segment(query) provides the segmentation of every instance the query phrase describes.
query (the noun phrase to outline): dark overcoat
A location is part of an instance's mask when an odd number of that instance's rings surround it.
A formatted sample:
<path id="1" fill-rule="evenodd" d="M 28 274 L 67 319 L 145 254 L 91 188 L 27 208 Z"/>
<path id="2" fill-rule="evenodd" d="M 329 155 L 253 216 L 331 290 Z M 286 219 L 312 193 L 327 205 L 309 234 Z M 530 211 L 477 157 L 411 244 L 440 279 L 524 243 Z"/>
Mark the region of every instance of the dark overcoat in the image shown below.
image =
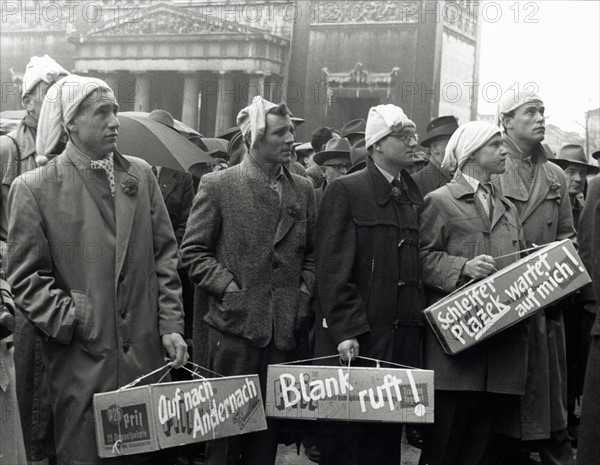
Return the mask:
<path id="1" fill-rule="evenodd" d="M 452 175 L 446 170 L 441 168 L 441 167 L 433 158 L 423 169 L 412 175 L 416 183 L 420 190 L 423 197 L 448 183 L 452 179 Z"/>
<path id="2" fill-rule="evenodd" d="M 140 159 L 115 154 L 116 195 L 113 201 L 104 171 L 90 169 L 89 160 L 69 143 L 65 151 L 43 167 L 27 173 L 16 179 L 9 192 L 8 276 L 13 289 L 16 304 L 46 337 L 44 351 L 52 392 L 58 455 L 61 463 L 69 465 L 88 465 L 98 463 L 92 402 L 94 393 L 116 390 L 136 378 L 164 365 L 165 354 L 161 341 L 162 334 L 183 333 L 183 318 L 180 283 L 177 274 L 177 245 L 157 183 L 149 165 Z M 127 195 L 123 184 L 137 187 Z"/>
<path id="3" fill-rule="evenodd" d="M 160 172 L 158 179 L 159 186 L 168 211 L 169 216 L 178 244 L 182 241 L 194 196 L 193 184 L 191 174 L 163 167 Z"/>
<path id="4" fill-rule="evenodd" d="M 482 254 L 498 257 L 508 255 L 495 261 L 498 270 L 518 260 L 522 235 L 516 208 L 496 190 L 493 199 L 493 216 L 491 222 L 472 186 L 462 176 L 427 195 L 424 200 L 420 226 L 422 272 L 427 294 L 433 297 L 434 301 L 454 291 L 468 281 L 460 274 L 467 261 Z M 435 388 L 442 390 L 459 390 L 484 391 L 505 394 L 524 394 L 527 369 L 528 324 L 518 324 L 486 341 L 457 355 L 446 355 L 429 325 L 426 330 L 424 349 L 424 366 L 435 371 Z"/>
<path id="5" fill-rule="evenodd" d="M 600 385 L 600 312 L 596 305 L 596 318 L 591 333 L 592 337 L 582 401 L 582 410 L 577 463 L 583 465 L 600 463 L 600 442 L 597 437 L 600 430 L 600 399 L 598 395 L 598 389 Z M 582 260 L 591 274 L 596 302 L 600 302 L 600 176 L 596 176 L 589 183 L 586 203 L 582 211 L 579 225 L 580 239 L 580 252 Z M 589 299 L 593 300 L 594 296 L 590 295 Z"/>
<path id="6" fill-rule="evenodd" d="M 310 296 L 299 290 L 303 281 L 312 294 L 314 283 L 314 226 L 316 218 L 313 184 L 306 178 L 290 173 L 285 168 L 281 186 L 281 200 L 276 192 L 268 186 L 265 173 L 247 157 L 242 163 L 231 168 L 203 176 L 194 201 L 180 252 L 183 265 L 188 271 L 194 283 L 202 288 L 208 295 L 208 311 L 205 317 L 207 323 L 225 333 L 246 338 L 257 347 L 266 347 L 273 338 L 278 349 L 291 350 L 296 347 L 295 333 L 304 323 L 308 315 Z M 236 282 L 241 291 L 223 294 L 232 279 Z"/>
<path id="7" fill-rule="evenodd" d="M 506 408 L 502 417 L 503 423 L 499 428 L 501 433 L 526 440 L 546 439 L 552 431 L 559 431 L 567 428 L 567 399 L 565 337 L 563 316 L 561 306 L 554 306 L 536 313 L 529 318 L 528 376 L 525 396 L 521 397 L 519 404 Z M 522 179 L 516 159 L 523 155 L 510 138 L 505 137 L 505 147 L 508 153 L 506 160 L 506 171 L 499 177 L 503 195 L 516 206 L 522 226 L 527 247 L 547 244 L 554 241 L 569 239 L 575 242 L 576 238 L 567 186 L 562 169 L 549 161 L 541 144 L 537 144 L 530 158 L 533 176 L 530 190 Z"/>
<path id="8" fill-rule="evenodd" d="M 422 200 L 417 187 L 408 173 L 402 172 L 403 192 L 401 200 L 395 201 L 392 195 L 392 186 L 369 157 L 366 169 L 337 179 L 327 186 L 320 205 L 317 226 L 317 256 L 316 269 L 318 293 L 316 298 L 317 328 L 315 356 L 336 355 L 338 343 L 351 338 L 358 338 L 360 355 L 412 366 L 420 366 L 423 323 L 422 313 L 423 301 L 418 250 L 418 213 Z"/>

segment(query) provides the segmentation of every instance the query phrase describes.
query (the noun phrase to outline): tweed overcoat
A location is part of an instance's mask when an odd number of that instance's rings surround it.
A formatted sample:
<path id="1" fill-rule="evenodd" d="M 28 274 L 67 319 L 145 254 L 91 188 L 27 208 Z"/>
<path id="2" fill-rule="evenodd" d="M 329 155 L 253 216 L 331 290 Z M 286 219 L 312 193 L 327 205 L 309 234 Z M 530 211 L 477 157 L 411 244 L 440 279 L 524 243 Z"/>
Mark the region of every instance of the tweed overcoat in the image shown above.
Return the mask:
<path id="1" fill-rule="evenodd" d="M 597 437 L 600 430 L 600 400 L 598 396 L 598 389 L 600 385 L 600 312 L 596 306 L 596 319 L 591 333 L 592 335 L 582 402 L 582 410 L 577 463 L 582 465 L 600 463 L 600 442 Z M 592 279 L 596 302 L 600 302 L 600 175 L 590 179 L 586 201 L 586 203 L 582 211 L 579 227 L 580 235 L 580 252 L 582 260 L 590 272 Z"/>
<path id="2" fill-rule="evenodd" d="M 111 196 L 107 178 L 103 171 L 89 169 L 89 161 L 69 142 L 65 151 L 43 167 L 26 173 L 15 180 L 9 194 L 8 275 L 17 305 L 45 336 L 44 353 L 53 395 L 57 449 L 61 464 L 84 465 L 100 463 L 96 451 L 92 402 L 94 393 L 114 390 L 163 365 L 165 355 L 160 336 L 170 333 L 184 333 L 180 283 L 177 273 L 177 245 L 158 186 L 149 165 L 144 161 L 115 153 L 115 200 Z M 123 183 L 131 188 L 127 196 Z"/>
<path id="3" fill-rule="evenodd" d="M 518 260 L 522 236 L 516 208 L 495 189 L 493 215 L 491 222 L 472 186 L 462 176 L 425 196 L 420 225 L 422 274 L 426 292 L 434 301 L 454 291 L 468 280 L 459 275 L 467 261 L 482 254 L 497 257 L 514 254 L 497 260 L 496 265 L 498 270 Z M 446 355 L 429 325 L 425 334 L 424 355 L 424 366 L 435 371 L 435 388 L 442 390 L 459 390 L 482 391 L 506 394 L 524 394 L 527 368 L 528 324 L 518 324 L 486 341 L 455 356 Z"/>
<path id="4" fill-rule="evenodd" d="M 317 328 L 315 356 L 337 355 L 337 344 L 348 339 L 358 337 L 360 355 L 413 366 L 420 366 L 423 323 L 423 297 L 418 248 L 418 213 L 422 200 L 418 188 L 408 173 L 401 171 L 406 198 L 397 203 L 392 196 L 392 186 L 369 157 L 366 169 L 339 178 L 330 183 L 325 191 L 320 205 L 317 226 L 317 291 L 316 314 Z"/>
<path id="5" fill-rule="evenodd" d="M 519 404 L 506 409 L 502 418 L 504 422 L 500 427 L 501 433 L 526 440 L 544 439 L 549 437 L 551 431 L 563 430 L 567 425 L 567 401 L 565 335 L 561 304 L 539 312 L 529 318 L 528 376 L 525 396 L 521 397 Z M 566 181 L 562 169 L 549 161 L 541 144 L 537 144 L 531 155 L 533 178 L 529 190 L 518 172 L 518 165 L 515 159 L 521 156 L 519 150 L 510 138 L 505 137 L 506 159 L 506 171 L 499 177 L 503 195 L 516 206 L 522 226 L 527 247 L 546 244 L 558 240 L 569 239 L 576 242 L 576 236 Z"/>
<path id="6" fill-rule="evenodd" d="M 299 289 L 303 282 L 312 294 L 314 285 L 314 226 L 316 218 L 313 186 L 309 179 L 290 173 L 284 166 L 281 181 L 281 201 L 277 192 L 269 187 L 265 173 L 247 157 L 239 165 L 203 176 L 192 207 L 180 253 L 183 266 L 187 269 L 193 282 L 208 294 L 208 311 L 205 317 L 207 323 L 225 333 L 246 338 L 256 347 L 266 347 L 272 339 L 279 350 L 293 350 L 296 346 L 295 333 L 303 324 L 308 315 L 310 296 Z M 233 279 L 241 291 L 223 293 Z"/>

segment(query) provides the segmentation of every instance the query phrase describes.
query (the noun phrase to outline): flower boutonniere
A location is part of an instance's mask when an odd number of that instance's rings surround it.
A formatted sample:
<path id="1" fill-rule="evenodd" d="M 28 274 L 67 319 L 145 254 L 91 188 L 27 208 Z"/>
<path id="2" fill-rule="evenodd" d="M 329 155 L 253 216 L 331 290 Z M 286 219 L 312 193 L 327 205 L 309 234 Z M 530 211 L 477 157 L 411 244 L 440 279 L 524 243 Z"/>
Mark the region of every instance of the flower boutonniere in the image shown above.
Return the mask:
<path id="1" fill-rule="evenodd" d="M 287 207 L 287 211 L 289 215 L 295 218 L 298 216 L 298 212 L 299 208 L 297 205 L 291 205 Z"/>
<path id="2" fill-rule="evenodd" d="M 131 196 L 136 195 L 138 191 L 139 185 L 137 180 L 132 178 L 127 178 L 122 182 L 121 186 L 123 190 L 123 191 L 126 195 Z"/>
<path id="3" fill-rule="evenodd" d="M 554 180 L 552 180 L 550 186 L 550 190 L 558 190 L 561 186 L 562 185 L 558 182 Z"/>

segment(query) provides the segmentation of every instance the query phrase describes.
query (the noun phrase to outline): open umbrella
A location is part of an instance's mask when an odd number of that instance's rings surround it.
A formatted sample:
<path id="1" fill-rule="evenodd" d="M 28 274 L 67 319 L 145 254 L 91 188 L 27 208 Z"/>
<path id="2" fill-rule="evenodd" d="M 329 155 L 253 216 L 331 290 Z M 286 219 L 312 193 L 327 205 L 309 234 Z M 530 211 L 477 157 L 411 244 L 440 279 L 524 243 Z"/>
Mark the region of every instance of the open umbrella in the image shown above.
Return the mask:
<path id="1" fill-rule="evenodd" d="M 197 131 L 192 128 L 184 123 L 180 121 L 175 119 L 174 122 L 174 126 L 176 130 L 187 135 L 192 136 L 205 137 Z M 125 111 L 118 114 L 123 115 L 136 117 L 148 117 L 149 113 L 140 111 Z"/>
<path id="2" fill-rule="evenodd" d="M 119 113 L 118 117 L 120 125 L 116 148 L 122 153 L 142 158 L 152 165 L 170 168 L 180 171 L 187 172 L 191 166 L 197 163 L 214 163 L 213 159 L 204 151 L 176 131 L 162 124 L 143 116 L 134 116 L 130 114 Z"/>

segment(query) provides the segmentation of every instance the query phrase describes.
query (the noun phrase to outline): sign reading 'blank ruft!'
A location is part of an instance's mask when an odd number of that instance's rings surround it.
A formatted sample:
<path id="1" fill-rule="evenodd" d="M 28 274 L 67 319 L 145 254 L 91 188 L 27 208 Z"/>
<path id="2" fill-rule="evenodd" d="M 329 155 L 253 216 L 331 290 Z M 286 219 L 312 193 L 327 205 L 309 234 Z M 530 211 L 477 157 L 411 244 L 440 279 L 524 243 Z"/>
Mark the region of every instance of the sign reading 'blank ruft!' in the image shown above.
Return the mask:
<path id="1" fill-rule="evenodd" d="M 99 457 L 110 457 L 135 454 L 258 431 L 267 429 L 259 382 L 257 375 L 250 375 L 155 384 L 94 395 L 94 406 L 96 421 L 96 435 Z"/>
<path id="2" fill-rule="evenodd" d="M 425 310 L 426 317 L 447 354 L 456 354 L 494 335 L 592 282 L 570 240 L 553 243 L 493 274 L 437 302 Z"/>
<path id="3" fill-rule="evenodd" d="M 267 393 L 266 402 L 267 416 L 289 419 L 363 421 L 412 423 L 433 423 L 434 415 L 434 398 L 433 371 L 412 369 L 285 365 L 269 365 L 268 370 Z"/>

